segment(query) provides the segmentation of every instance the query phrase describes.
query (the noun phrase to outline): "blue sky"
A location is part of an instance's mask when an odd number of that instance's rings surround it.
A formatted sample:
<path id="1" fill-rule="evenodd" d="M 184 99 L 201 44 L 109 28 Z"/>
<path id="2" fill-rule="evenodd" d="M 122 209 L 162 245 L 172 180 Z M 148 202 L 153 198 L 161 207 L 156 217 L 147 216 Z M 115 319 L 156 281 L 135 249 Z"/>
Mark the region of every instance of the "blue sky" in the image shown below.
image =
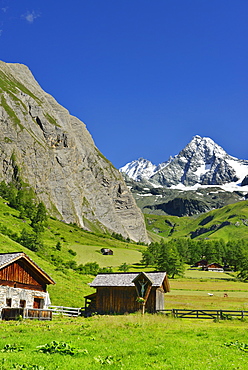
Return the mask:
<path id="1" fill-rule="evenodd" d="M 157 164 L 178 153 L 196 134 L 211 137 L 231 155 L 248 160 L 247 134 L 248 100 L 248 77 L 247 72 L 248 60 L 248 0 L 73 0 L 69 1 L 27 0 L 0 0 L 0 59 L 6 62 L 24 63 L 28 66 L 43 89 L 54 96 L 57 101 L 85 123 L 97 146 L 108 159 L 118 168 L 132 160 L 143 157 Z"/>

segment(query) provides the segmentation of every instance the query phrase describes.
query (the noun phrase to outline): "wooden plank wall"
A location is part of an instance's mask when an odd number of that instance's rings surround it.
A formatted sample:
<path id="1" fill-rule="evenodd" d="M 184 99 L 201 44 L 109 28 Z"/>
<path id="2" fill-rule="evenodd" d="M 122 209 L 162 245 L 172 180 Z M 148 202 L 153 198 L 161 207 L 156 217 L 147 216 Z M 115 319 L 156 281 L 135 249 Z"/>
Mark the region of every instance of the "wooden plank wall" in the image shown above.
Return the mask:
<path id="1" fill-rule="evenodd" d="M 3 285 L 13 286 L 19 288 L 33 289 L 35 290 L 46 291 L 46 285 L 45 283 L 32 268 L 32 267 L 25 263 L 25 261 L 19 260 L 11 264 L 0 270 L 0 283 Z"/>
<path id="2" fill-rule="evenodd" d="M 141 309 L 141 305 L 136 301 L 137 297 L 137 293 L 135 287 L 98 287 L 96 297 L 96 308 L 97 312 L 101 314 L 108 313 L 129 313 L 138 311 Z M 152 288 L 147 301 L 146 306 L 146 312 L 156 312 L 156 289 Z"/>

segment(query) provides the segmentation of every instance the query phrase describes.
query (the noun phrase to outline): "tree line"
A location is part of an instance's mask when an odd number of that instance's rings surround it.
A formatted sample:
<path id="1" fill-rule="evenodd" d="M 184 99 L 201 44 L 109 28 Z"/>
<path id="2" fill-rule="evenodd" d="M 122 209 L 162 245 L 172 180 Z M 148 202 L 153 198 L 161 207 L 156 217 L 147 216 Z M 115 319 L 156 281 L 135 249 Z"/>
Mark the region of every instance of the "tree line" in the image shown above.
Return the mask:
<path id="1" fill-rule="evenodd" d="M 4 180 L 0 184 L 0 196 L 5 199 L 10 207 L 15 209 L 19 211 L 19 218 L 24 219 L 28 219 L 31 227 L 32 227 L 32 231 L 29 231 L 24 227 L 21 232 L 21 235 L 14 233 L 10 230 L 4 225 L 0 225 L 0 231 L 11 238 L 29 249 L 33 251 L 37 251 L 43 246 L 42 241 L 41 234 L 43 233 L 46 226 L 48 217 L 46 208 L 43 202 L 38 202 L 34 192 L 30 187 L 19 178 L 19 179 L 11 182 L 7 185 Z"/>
<path id="2" fill-rule="evenodd" d="M 217 240 L 199 240 L 197 241 L 185 238 L 180 239 L 174 239 L 168 242 L 162 240 L 159 242 L 151 243 L 148 247 L 142 254 L 142 263 L 148 266 L 152 266 L 161 271 L 166 271 L 172 278 L 176 275 L 183 275 L 184 271 L 184 265 L 187 264 L 192 265 L 203 258 L 210 263 L 216 262 L 221 264 L 227 269 L 240 272 L 237 275 L 244 280 L 248 280 L 248 240 L 240 239 L 231 240 L 226 243 L 223 239 Z"/>

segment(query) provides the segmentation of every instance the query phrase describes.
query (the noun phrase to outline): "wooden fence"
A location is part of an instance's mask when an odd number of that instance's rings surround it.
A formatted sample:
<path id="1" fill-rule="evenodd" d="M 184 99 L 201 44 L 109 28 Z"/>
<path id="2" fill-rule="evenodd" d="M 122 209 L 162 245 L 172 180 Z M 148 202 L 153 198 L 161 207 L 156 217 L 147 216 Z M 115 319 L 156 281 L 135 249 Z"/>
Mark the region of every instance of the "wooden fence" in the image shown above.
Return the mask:
<path id="1" fill-rule="evenodd" d="M 221 319 L 219 320 L 237 318 L 242 319 L 246 317 L 248 317 L 248 311 L 223 310 L 197 310 L 177 309 L 170 309 L 166 310 L 160 310 L 156 312 L 167 314 L 177 318 L 205 319 Z"/>
<path id="2" fill-rule="evenodd" d="M 58 306 L 50 305 L 49 308 L 53 313 L 55 315 L 60 315 L 73 317 L 77 317 L 82 315 L 82 308 L 76 308 L 70 307 Z"/>
<path id="3" fill-rule="evenodd" d="M 1 319 L 4 320 L 15 320 L 21 317 L 24 319 L 30 319 L 47 320 L 51 320 L 52 318 L 52 310 L 39 309 L 31 308 L 3 308 L 1 312 Z"/>

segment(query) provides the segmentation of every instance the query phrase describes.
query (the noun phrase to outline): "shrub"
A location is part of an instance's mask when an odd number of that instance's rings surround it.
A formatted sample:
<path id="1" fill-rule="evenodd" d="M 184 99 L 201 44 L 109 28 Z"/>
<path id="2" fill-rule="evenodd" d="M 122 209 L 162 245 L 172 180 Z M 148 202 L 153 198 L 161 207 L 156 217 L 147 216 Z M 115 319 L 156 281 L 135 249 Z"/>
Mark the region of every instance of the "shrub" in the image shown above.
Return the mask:
<path id="1" fill-rule="evenodd" d="M 68 251 L 72 256 L 76 256 L 77 254 L 74 250 L 70 249 Z"/>
<path id="2" fill-rule="evenodd" d="M 18 352 L 23 350 L 23 346 L 19 346 L 15 344 L 6 344 L 1 351 L 2 352 Z"/>
<path id="3" fill-rule="evenodd" d="M 64 355 L 74 355 L 82 351 L 80 351 L 73 347 L 69 344 L 65 342 L 61 342 L 53 341 L 51 343 L 47 343 L 43 345 L 36 347 L 39 352 L 50 354 L 57 353 Z M 88 351 L 84 349 L 85 350 L 82 350 L 85 354 L 89 352 Z"/>

